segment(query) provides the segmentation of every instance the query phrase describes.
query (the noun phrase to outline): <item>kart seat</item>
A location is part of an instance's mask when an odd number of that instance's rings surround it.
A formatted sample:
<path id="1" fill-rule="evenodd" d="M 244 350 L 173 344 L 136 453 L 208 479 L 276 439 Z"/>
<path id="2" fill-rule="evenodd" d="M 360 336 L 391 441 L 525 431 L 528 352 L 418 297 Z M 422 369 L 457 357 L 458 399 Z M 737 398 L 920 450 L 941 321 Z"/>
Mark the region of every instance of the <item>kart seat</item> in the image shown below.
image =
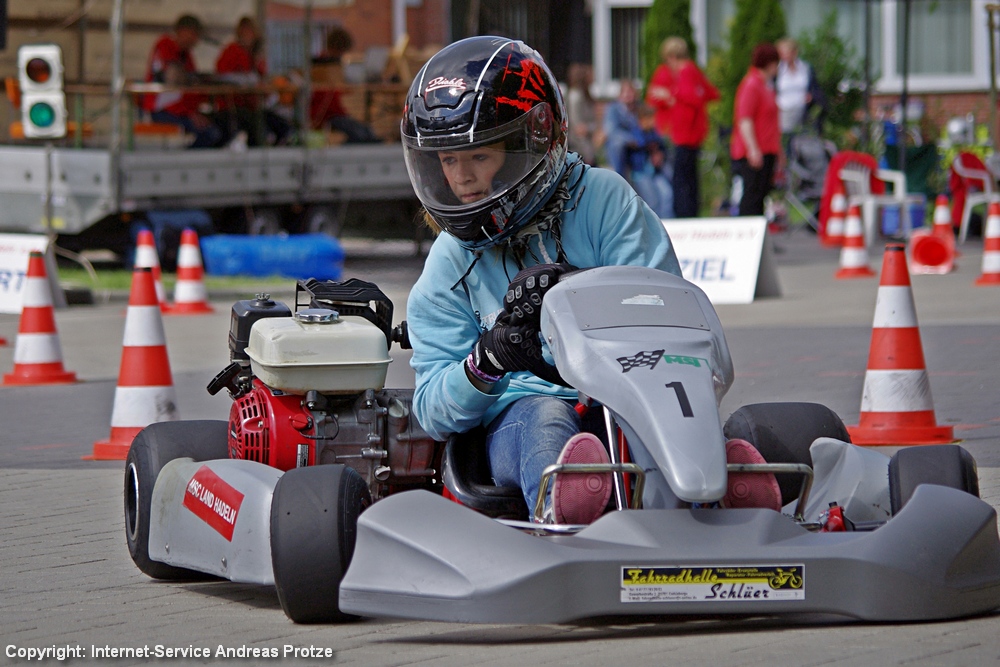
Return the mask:
<path id="1" fill-rule="evenodd" d="M 499 487 L 494 484 L 491 477 L 485 445 L 485 430 L 478 428 L 466 433 L 450 435 L 445 447 L 442 478 L 445 486 L 458 502 L 467 507 L 493 518 L 527 520 L 528 510 L 521 489 L 514 487 Z"/>

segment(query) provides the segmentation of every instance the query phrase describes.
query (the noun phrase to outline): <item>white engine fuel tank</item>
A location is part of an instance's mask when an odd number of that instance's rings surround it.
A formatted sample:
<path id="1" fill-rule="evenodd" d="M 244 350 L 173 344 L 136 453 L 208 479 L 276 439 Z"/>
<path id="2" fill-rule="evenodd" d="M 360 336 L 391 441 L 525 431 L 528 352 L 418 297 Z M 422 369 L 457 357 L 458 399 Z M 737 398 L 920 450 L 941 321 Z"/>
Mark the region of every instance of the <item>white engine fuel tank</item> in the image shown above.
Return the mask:
<path id="1" fill-rule="evenodd" d="M 264 318 L 254 323 L 246 350 L 254 375 L 270 387 L 290 393 L 300 394 L 310 390 L 333 394 L 353 394 L 369 389 L 383 389 L 390 359 L 386 337 L 378 327 L 361 317 L 341 316 L 334 310 L 315 308 L 300 310 L 291 317 Z"/>

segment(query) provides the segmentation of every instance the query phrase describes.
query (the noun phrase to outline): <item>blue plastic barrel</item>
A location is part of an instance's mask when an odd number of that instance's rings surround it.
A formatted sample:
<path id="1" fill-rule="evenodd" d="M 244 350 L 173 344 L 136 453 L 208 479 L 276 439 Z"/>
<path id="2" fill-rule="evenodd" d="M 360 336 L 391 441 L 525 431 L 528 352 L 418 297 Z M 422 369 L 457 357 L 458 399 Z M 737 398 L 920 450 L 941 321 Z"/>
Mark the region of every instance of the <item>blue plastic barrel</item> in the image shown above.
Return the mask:
<path id="1" fill-rule="evenodd" d="M 345 253 L 335 238 L 322 234 L 302 234 L 284 236 L 213 235 L 201 239 L 201 250 L 206 273 L 212 275 L 281 276 L 298 279 L 316 278 L 322 280 L 337 280 L 341 278 Z"/>

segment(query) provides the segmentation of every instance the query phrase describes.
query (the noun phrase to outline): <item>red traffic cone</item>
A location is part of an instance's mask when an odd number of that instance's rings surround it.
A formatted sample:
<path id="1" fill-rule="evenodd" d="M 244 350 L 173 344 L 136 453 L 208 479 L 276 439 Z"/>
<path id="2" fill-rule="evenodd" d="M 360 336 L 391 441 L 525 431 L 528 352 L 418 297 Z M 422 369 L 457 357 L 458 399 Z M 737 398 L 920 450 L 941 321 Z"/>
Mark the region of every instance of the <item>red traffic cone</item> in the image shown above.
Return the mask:
<path id="1" fill-rule="evenodd" d="M 851 205 L 846 219 L 844 241 L 840 258 L 840 267 L 834 276 L 838 279 L 864 277 L 872 277 L 876 274 L 870 269 L 868 255 L 865 245 L 863 225 L 859 206 Z"/>
<path id="2" fill-rule="evenodd" d="M 946 274 L 954 270 L 955 244 L 954 236 L 947 237 L 930 230 L 919 230 L 912 234 L 910 240 L 910 271 L 914 274 Z"/>
<path id="3" fill-rule="evenodd" d="M 982 274 L 974 283 L 979 286 L 1000 285 L 1000 202 L 993 202 L 989 204 L 987 220 L 984 235 L 984 249 L 982 263 Z"/>
<path id="4" fill-rule="evenodd" d="M 906 266 L 905 247 L 901 244 L 888 244 L 886 248 L 875 310 L 872 337 L 862 396 L 859 425 L 847 427 L 853 443 L 860 445 L 906 445 L 947 443 L 954 441 L 953 428 L 936 424 L 928 376 L 925 365 L 909 275 Z"/>
<path id="5" fill-rule="evenodd" d="M 826 227 L 826 233 L 822 240 L 822 244 L 828 246 L 841 246 L 844 244 L 845 220 L 845 215 L 848 209 L 846 195 L 843 184 L 838 180 L 834 186 L 834 191 L 830 205 L 830 214 L 827 220 Z"/>
<path id="6" fill-rule="evenodd" d="M 94 460 L 125 460 L 134 435 L 153 422 L 178 420 L 176 397 L 170 369 L 161 314 L 150 267 L 137 267 L 134 272 L 128 307 L 125 321 L 123 347 L 118 383 L 115 391 L 109 440 L 95 442 L 92 456 L 86 458 Z"/>
<path id="7" fill-rule="evenodd" d="M 214 312 L 213 308 L 207 303 L 207 293 L 203 280 L 203 269 L 198 236 L 196 231 L 192 229 L 185 229 L 182 234 L 178 257 L 177 274 L 177 279 L 174 292 L 174 302 L 169 309 L 168 314 L 202 314 Z"/>
<path id="8" fill-rule="evenodd" d="M 73 383 L 77 381 L 76 374 L 64 369 L 60 342 L 56 327 L 51 293 L 45 267 L 44 254 L 33 250 L 30 254 L 23 294 L 22 310 L 14 354 L 14 371 L 3 376 L 3 385 L 33 385 Z"/>
<path id="9" fill-rule="evenodd" d="M 946 195 L 942 194 L 936 197 L 933 215 L 933 232 L 942 236 L 946 236 L 950 238 L 954 241 L 955 233 L 950 211 L 951 205 Z"/>
<path id="10" fill-rule="evenodd" d="M 161 268 L 152 232 L 147 229 L 141 229 L 137 236 L 135 256 L 133 264 L 135 268 L 150 267 L 154 282 L 156 295 L 162 312 L 167 312 L 169 308 L 162 280 Z"/>

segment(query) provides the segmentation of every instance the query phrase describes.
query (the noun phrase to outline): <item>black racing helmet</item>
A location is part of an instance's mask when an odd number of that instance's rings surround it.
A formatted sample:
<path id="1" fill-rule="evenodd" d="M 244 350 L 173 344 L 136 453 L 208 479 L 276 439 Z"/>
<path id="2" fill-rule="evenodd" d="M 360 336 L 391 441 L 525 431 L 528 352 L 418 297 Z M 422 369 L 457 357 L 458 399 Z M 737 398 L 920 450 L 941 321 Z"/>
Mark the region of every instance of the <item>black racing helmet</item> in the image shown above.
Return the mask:
<path id="1" fill-rule="evenodd" d="M 520 41 L 490 36 L 479 36 L 456 41 L 432 57 L 418 73 L 408 92 L 401 129 L 407 168 L 416 194 L 434 220 L 467 248 L 474 250 L 497 244 L 523 228 L 551 196 L 565 169 L 567 116 L 558 84 L 539 54 Z M 467 158 L 492 160 L 500 165 L 487 186 L 481 188 L 475 199 L 456 190 L 454 172 L 450 181 L 444 166 Z"/>

